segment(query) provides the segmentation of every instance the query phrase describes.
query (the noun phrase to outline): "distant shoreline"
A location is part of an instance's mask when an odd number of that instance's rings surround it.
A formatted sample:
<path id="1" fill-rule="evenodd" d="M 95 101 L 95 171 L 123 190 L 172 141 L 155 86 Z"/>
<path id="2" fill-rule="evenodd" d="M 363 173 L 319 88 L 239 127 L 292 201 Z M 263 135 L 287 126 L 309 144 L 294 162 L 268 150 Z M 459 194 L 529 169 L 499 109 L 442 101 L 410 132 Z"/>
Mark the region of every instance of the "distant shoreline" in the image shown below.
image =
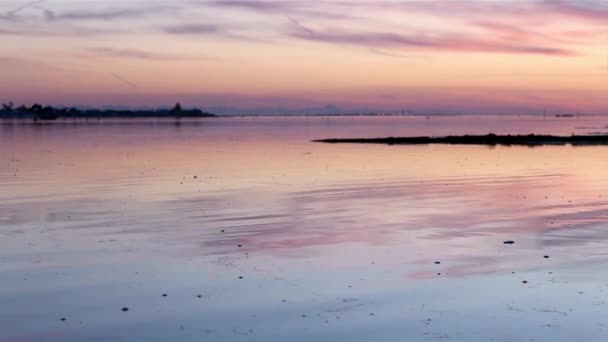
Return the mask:
<path id="1" fill-rule="evenodd" d="M 513 146 L 513 145 L 526 146 L 559 145 L 608 145 L 608 135 L 577 135 L 567 136 L 537 135 L 533 134 L 527 135 L 503 135 L 490 134 L 486 135 L 472 135 L 433 137 L 424 136 L 420 137 L 397 137 L 375 138 L 364 138 L 328 139 L 314 140 L 313 142 L 336 144 L 374 144 L 397 145 L 419 145 L 438 144 L 461 145 L 483 145 L 494 146 L 498 145 Z"/>
<path id="2" fill-rule="evenodd" d="M 22 105 L 16 108 L 13 103 L 1 104 L 0 111 L 0 119 L 23 119 L 54 120 L 64 118 L 181 118 L 237 117 L 249 118 L 262 117 L 278 118 L 285 117 L 341 117 L 356 118 L 360 117 L 399 118 L 424 118 L 428 119 L 446 117 L 523 117 L 575 119 L 581 117 L 603 115 L 599 114 L 580 113 L 572 114 L 568 113 L 556 114 L 525 113 L 521 114 L 505 113 L 492 114 L 466 113 L 412 113 L 366 112 L 308 113 L 291 113 L 279 114 L 273 113 L 265 114 L 257 112 L 234 114 L 226 113 L 220 110 L 219 114 L 207 112 L 197 108 L 187 109 L 182 109 L 181 104 L 177 103 L 172 109 L 163 108 L 155 109 L 123 109 L 109 108 L 105 109 L 97 108 L 57 107 L 46 105 L 35 104 L 29 107 Z"/>
<path id="3" fill-rule="evenodd" d="M 80 109 L 73 107 L 57 108 L 50 106 L 43 106 L 39 104 L 35 104 L 30 107 L 22 106 L 14 108 L 13 103 L 4 104 L 0 110 L 0 118 L 11 119 L 32 119 L 36 121 L 51 121 L 59 119 L 100 118 L 208 118 L 217 117 L 217 115 L 203 111 L 197 108 L 191 109 L 182 109 L 181 105 L 178 103 L 171 109 L 141 110 L 126 110 L 104 109 Z"/>
<path id="4" fill-rule="evenodd" d="M 417 114 L 402 115 L 400 114 L 300 114 L 288 114 L 278 115 L 270 114 L 266 115 L 256 114 L 245 115 L 241 114 L 214 114 L 202 111 L 202 115 L 190 115 L 186 114 L 178 115 L 168 115 L 166 109 L 154 110 L 105 110 L 87 109 L 82 111 L 92 113 L 78 116 L 72 115 L 58 115 L 56 119 L 94 119 L 113 118 L 117 119 L 124 118 L 187 118 L 356 118 L 400 118 L 423 119 L 457 118 L 461 117 L 488 118 L 511 118 L 515 117 L 545 119 L 573 119 L 589 117 L 604 117 L 608 118 L 607 114 L 578 114 L 575 116 L 566 116 L 550 115 L 544 116 L 541 114 L 433 114 L 429 115 Z M 7 119 L 18 119 L 31 120 L 33 117 L 32 113 L 8 113 L 0 109 L 0 120 Z M 94 114 L 97 110 L 108 114 Z M 125 112 L 134 113 L 126 115 L 122 113 Z"/>

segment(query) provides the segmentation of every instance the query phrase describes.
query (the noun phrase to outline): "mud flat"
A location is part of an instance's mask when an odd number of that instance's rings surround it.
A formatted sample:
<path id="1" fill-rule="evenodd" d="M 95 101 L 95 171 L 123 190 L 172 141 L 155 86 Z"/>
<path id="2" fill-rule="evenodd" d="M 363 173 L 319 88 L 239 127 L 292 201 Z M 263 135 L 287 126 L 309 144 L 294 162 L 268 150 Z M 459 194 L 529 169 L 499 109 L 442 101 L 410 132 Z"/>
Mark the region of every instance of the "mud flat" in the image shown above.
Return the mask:
<path id="1" fill-rule="evenodd" d="M 360 138 L 349 138 L 341 139 L 337 138 L 316 140 L 313 142 L 330 143 L 335 144 L 340 143 L 363 144 L 413 145 L 436 144 L 469 145 L 517 145 L 530 146 L 553 145 L 604 145 L 608 144 L 608 135 L 573 135 L 569 136 L 537 135 L 533 134 L 527 135 L 503 135 L 489 134 L 487 135 L 467 135 L 455 136 L 433 137 L 429 136 L 411 137 Z"/>

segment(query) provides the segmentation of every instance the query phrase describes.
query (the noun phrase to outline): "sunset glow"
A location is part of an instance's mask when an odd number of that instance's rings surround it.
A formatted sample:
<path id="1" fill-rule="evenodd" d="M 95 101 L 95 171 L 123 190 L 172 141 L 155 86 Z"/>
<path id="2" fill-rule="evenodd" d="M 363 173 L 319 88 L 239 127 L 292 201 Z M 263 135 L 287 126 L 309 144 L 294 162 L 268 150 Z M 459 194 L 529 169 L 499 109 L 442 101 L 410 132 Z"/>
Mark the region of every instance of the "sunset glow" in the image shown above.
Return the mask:
<path id="1" fill-rule="evenodd" d="M 22 103 L 42 102 L 60 105 L 121 106 L 159 106 L 181 101 L 188 105 L 213 108 L 222 113 L 260 112 L 280 108 L 286 113 L 307 109 L 321 111 L 380 110 L 432 113 L 521 113 L 566 112 L 605 113 L 608 106 L 608 8 L 603 1 L 572 1 L 564 0 L 512 1 L 496 0 L 408 1 L 332 0 L 310 1 L 198 1 L 188 0 L 166 1 L 130 0 L 117 2 L 61 0 L 25 1 L 9 0 L 0 3 L 0 78 L 1 100 Z"/>

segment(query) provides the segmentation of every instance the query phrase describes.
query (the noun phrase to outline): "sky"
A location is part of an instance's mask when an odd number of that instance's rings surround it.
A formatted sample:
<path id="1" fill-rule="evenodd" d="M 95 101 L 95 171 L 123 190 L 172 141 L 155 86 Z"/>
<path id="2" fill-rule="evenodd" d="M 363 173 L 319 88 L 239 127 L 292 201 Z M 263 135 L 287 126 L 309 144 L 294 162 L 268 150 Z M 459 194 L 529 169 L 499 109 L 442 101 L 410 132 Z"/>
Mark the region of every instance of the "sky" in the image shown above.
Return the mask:
<path id="1" fill-rule="evenodd" d="M 90 0 L 1 0 L 0 5 L 0 101 L 30 104 L 36 102 L 53 105 L 150 107 L 169 106 L 178 101 L 185 107 L 202 107 L 221 114 L 285 114 L 353 112 L 442 113 L 473 114 L 608 113 L 608 1 L 576 0 L 402 0 L 216 0 L 130 0 L 112 1 Z"/>

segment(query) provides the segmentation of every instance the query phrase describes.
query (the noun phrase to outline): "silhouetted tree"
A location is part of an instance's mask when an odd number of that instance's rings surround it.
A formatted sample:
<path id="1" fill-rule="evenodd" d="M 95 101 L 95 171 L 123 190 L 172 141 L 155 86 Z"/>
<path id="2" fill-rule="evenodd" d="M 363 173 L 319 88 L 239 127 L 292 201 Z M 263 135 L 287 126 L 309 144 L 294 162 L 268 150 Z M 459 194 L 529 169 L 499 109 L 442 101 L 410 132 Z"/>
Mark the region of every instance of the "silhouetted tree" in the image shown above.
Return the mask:
<path id="1" fill-rule="evenodd" d="M 163 117 L 172 116 L 178 119 L 185 117 L 212 117 L 215 115 L 204 112 L 199 109 L 183 109 L 179 102 L 170 110 L 165 109 L 153 110 L 139 110 L 91 109 L 83 110 L 73 107 L 64 107 L 56 108 L 48 105 L 44 106 L 38 103 L 36 103 L 28 107 L 23 104 L 16 108 L 12 102 L 1 104 L 0 111 L 3 116 L 14 115 L 28 117 L 32 117 L 36 120 L 53 120 L 62 117 L 156 117 Z"/>
<path id="2" fill-rule="evenodd" d="M 13 111 L 13 109 L 14 105 L 12 101 L 11 100 L 8 104 L 4 104 L 2 105 L 3 109 L 3 110 L 8 111 Z"/>
<path id="3" fill-rule="evenodd" d="M 170 115 L 174 116 L 179 119 L 182 115 L 182 108 L 180 102 L 176 103 L 174 107 L 169 111 L 169 115 Z"/>
<path id="4" fill-rule="evenodd" d="M 35 103 L 37 104 L 33 104 L 28 110 L 30 112 L 34 114 L 39 114 L 41 113 L 43 108 L 41 104 Z"/>

